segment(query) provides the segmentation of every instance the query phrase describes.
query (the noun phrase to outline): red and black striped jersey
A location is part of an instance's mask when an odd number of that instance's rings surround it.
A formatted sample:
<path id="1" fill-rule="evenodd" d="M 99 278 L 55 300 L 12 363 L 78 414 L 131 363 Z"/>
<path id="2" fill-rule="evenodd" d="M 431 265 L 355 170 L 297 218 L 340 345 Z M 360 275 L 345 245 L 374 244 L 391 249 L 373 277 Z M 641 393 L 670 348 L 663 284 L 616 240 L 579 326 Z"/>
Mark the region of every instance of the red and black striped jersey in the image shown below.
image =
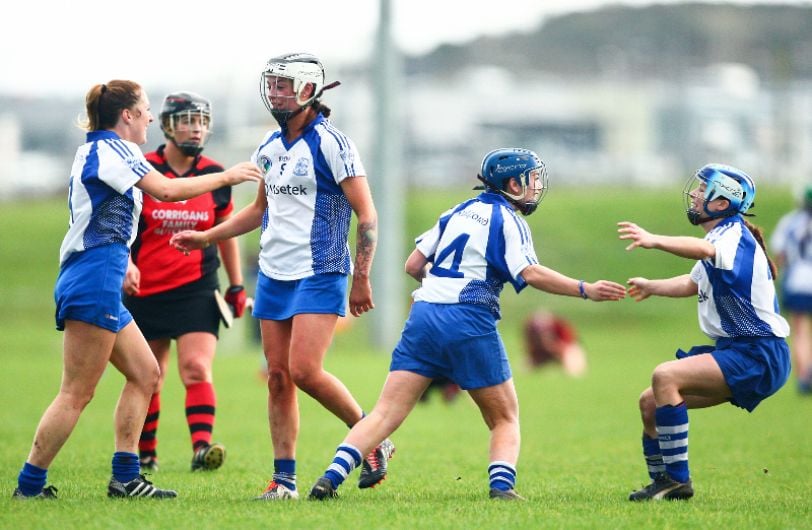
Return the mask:
<path id="1" fill-rule="evenodd" d="M 205 230 L 212 227 L 218 220 L 232 213 L 231 187 L 227 186 L 191 199 L 177 202 L 162 202 L 145 193 L 143 206 L 138 225 L 138 234 L 131 248 L 132 259 L 141 271 L 139 298 L 171 290 L 199 279 L 217 269 L 220 263 L 216 244 L 201 250 L 191 251 L 188 256 L 169 246 L 169 240 L 173 234 L 185 230 Z M 169 165 L 164 154 L 165 145 L 161 145 L 156 151 L 146 154 L 147 160 L 160 172 L 169 178 L 187 178 L 224 171 L 223 166 L 211 159 L 198 154 L 191 169 L 183 175 L 176 174 Z"/>

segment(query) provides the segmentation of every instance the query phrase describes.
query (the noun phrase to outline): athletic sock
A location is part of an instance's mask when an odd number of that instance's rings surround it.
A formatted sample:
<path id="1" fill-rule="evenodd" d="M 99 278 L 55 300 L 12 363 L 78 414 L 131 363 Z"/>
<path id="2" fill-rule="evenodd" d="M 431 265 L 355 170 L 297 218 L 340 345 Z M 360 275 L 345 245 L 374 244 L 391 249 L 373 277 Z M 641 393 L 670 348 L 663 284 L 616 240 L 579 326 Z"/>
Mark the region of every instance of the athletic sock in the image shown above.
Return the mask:
<path id="1" fill-rule="evenodd" d="M 138 445 L 140 458 L 146 458 L 148 457 L 157 458 L 157 432 L 161 406 L 160 393 L 154 393 L 151 398 L 146 417 Z"/>
<path id="2" fill-rule="evenodd" d="M 140 473 L 139 457 L 135 453 L 123 452 L 115 452 L 112 461 L 112 473 L 114 478 L 120 482 L 126 483 L 138 477 Z"/>
<path id="3" fill-rule="evenodd" d="M 490 484 L 490 488 L 505 491 L 514 489 L 516 480 L 516 469 L 510 463 L 503 461 L 494 461 L 489 465 L 488 470 Z"/>
<path id="4" fill-rule="evenodd" d="M 334 488 L 338 488 L 353 469 L 361 464 L 363 457 L 357 448 L 349 444 L 341 444 L 337 449 L 336 453 L 332 462 L 325 472 L 325 476 L 330 480 Z"/>
<path id="5" fill-rule="evenodd" d="M 689 425 L 687 407 L 683 402 L 675 406 L 668 405 L 655 408 L 656 427 L 660 449 L 667 473 L 673 479 L 684 484 L 690 478 L 688 462 L 688 435 Z"/>
<path id="6" fill-rule="evenodd" d="M 650 478 L 654 480 L 658 474 L 665 473 L 666 469 L 663 459 L 658 438 L 651 438 L 644 432 L 642 436 L 642 444 L 643 452 Z"/>
<path id="7" fill-rule="evenodd" d="M 215 417 L 216 396 L 212 382 L 202 382 L 190 385 L 186 389 L 186 417 L 194 450 L 210 445 Z"/>
<path id="8" fill-rule="evenodd" d="M 46 483 L 47 477 L 47 470 L 26 462 L 18 475 L 18 488 L 25 496 L 35 496 L 41 493 Z"/>
<path id="9" fill-rule="evenodd" d="M 274 468 L 273 481 L 280 485 L 281 485 L 292 491 L 296 491 L 296 463 L 295 459 L 274 459 Z"/>

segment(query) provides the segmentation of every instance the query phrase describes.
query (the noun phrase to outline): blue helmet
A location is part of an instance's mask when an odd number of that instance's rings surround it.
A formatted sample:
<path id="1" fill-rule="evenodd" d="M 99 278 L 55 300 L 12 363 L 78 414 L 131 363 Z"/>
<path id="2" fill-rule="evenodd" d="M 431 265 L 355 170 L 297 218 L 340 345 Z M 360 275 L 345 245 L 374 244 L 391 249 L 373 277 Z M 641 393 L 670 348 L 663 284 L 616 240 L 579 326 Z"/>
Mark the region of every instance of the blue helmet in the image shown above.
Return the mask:
<path id="1" fill-rule="evenodd" d="M 504 195 L 525 216 L 532 214 L 540 203 L 548 188 L 548 179 L 545 165 L 536 153 L 527 149 L 517 148 L 500 148 L 492 151 L 484 156 L 478 177 L 485 185 L 486 189 Z M 507 188 L 509 180 L 515 180 L 521 187 L 521 192 L 513 195 Z M 531 199 L 526 198 L 527 188 L 532 188 L 535 192 Z"/>
<path id="2" fill-rule="evenodd" d="M 701 168 L 687 182 L 684 189 L 686 212 L 690 222 L 695 225 L 712 219 L 728 217 L 738 214 L 745 214 L 753 205 L 756 193 L 755 185 L 751 177 L 744 172 L 736 168 L 721 164 L 707 164 Z M 726 199 L 729 204 L 726 209 L 719 211 L 709 211 L 708 204 L 712 201 L 721 198 Z M 697 210 L 694 205 L 694 196 L 703 183 L 705 186 L 701 211 Z"/>

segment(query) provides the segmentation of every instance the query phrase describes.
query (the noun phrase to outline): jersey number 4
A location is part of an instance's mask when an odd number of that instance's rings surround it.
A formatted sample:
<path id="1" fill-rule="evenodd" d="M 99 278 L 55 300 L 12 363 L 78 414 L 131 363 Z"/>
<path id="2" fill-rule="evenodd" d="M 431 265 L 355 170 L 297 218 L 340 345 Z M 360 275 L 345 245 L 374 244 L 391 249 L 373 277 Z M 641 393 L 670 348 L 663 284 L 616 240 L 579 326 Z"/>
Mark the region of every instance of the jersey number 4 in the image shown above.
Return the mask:
<path id="1" fill-rule="evenodd" d="M 438 252 L 433 265 L 430 271 L 434 276 L 453 278 L 463 278 L 464 275 L 459 269 L 465 247 L 470 237 L 470 234 L 461 234 L 442 250 Z M 446 267 L 442 266 L 449 258 L 452 255 L 450 267 Z"/>

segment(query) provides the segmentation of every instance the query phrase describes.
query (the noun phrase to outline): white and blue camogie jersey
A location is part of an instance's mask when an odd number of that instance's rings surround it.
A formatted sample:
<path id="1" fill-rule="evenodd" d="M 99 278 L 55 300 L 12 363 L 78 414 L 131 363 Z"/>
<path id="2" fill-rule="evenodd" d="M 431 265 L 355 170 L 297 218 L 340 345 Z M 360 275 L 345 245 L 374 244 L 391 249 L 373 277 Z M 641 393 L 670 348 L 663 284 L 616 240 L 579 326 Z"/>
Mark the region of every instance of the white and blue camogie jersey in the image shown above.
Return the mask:
<path id="1" fill-rule="evenodd" d="M 60 248 L 60 265 L 73 253 L 113 243 L 131 244 L 137 235 L 137 224 L 143 201 L 142 191 L 133 186 L 153 168 L 135 143 L 123 140 L 114 131 L 102 130 L 87 133 L 87 142 L 78 148 L 71 170 L 69 193 L 69 205 L 70 215 L 69 228 Z"/>
<path id="2" fill-rule="evenodd" d="M 251 158 L 263 173 L 268 207 L 263 220 L 260 246 L 259 266 L 262 273 L 275 280 L 296 280 L 316 274 L 331 273 L 352 274 L 352 267 L 348 238 L 352 209 L 339 184 L 347 177 L 365 176 L 365 170 L 354 143 L 320 114 L 293 143 L 289 145 L 279 129 L 268 133 Z"/>
<path id="3" fill-rule="evenodd" d="M 784 281 L 783 285 L 786 292 L 796 295 L 812 296 L 812 212 L 800 209 L 783 216 L 777 225 L 770 242 L 773 252 L 783 254 L 785 258 Z"/>
<path id="4" fill-rule="evenodd" d="M 520 273 L 527 267 L 538 263 L 529 228 L 525 220 L 518 215 L 502 195 L 486 192 L 443 213 L 436 224 L 428 231 L 416 239 L 416 248 L 427 258 L 431 265 L 420 287 L 413 294 L 413 300 L 442 304 L 468 304 L 483 305 L 490 309 L 496 318 L 500 318 L 499 309 L 499 296 L 505 283 L 510 282 L 518 293 L 527 285 Z"/>
<path id="5" fill-rule="evenodd" d="M 789 333 L 789 327 L 785 319 L 780 315 L 773 279 L 765 253 L 746 226 L 740 216 L 737 215 L 723 220 L 706 235 L 704 239 L 715 245 L 715 258 L 698 261 L 691 271 L 691 278 L 698 286 L 698 307 L 699 325 L 703 332 L 714 340 L 727 337 L 786 337 Z"/>

